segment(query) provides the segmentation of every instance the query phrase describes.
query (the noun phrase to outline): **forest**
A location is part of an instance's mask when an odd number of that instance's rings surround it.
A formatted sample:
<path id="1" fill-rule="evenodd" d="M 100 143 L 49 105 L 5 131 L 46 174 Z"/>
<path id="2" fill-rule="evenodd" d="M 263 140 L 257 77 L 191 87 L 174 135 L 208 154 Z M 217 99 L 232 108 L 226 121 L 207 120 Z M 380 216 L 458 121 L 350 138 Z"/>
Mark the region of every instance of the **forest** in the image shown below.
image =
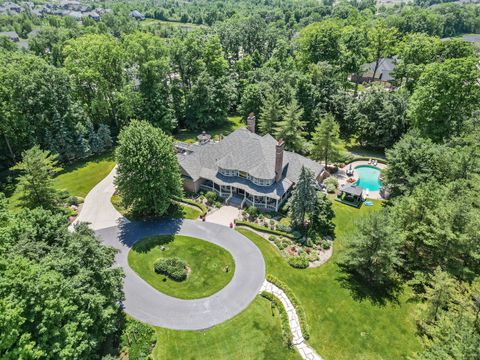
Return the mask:
<path id="1" fill-rule="evenodd" d="M 395 297 L 407 287 L 420 307 L 415 319 L 422 350 L 410 355 L 417 359 L 478 359 L 480 346 L 480 204 L 478 198 L 480 174 L 480 101 L 478 43 L 465 41 L 461 36 L 480 33 L 480 5 L 430 0 L 380 7 L 373 1 L 348 1 L 242 0 L 144 1 L 125 0 L 88 2 L 86 6 L 112 8 L 97 21 L 87 18 L 80 22 L 66 16 L 38 16 L 28 11 L 13 15 L 0 15 L 0 32 L 14 31 L 29 44 L 26 48 L 0 34 L 0 191 L 10 191 L 12 183 L 25 181 L 25 171 L 40 163 L 37 174 L 51 175 L 65 166 L 114 149 L 120 132 L 135 120 L 143 120 L 173 137 L 184 131 L 199 133 L 221 128 L 235 115 L 243 120 L 252 112 L 257 116 L 258 133 L 284 139 L 287 149 L 327 162 L 342 163 L 349 159 L 348 149 L 362 149 L 385 157 L 388 167 L 382 176 L 391 196 L 380 209 L 360 220 L 337 264 L 350 280 L 381 302 Z M 44 197 L 28 201 L 20 211 L 11 211 L 3 194 L 0 198 L 0 334 L 12 334 L 0 340 L 0 357 L 7 359 L 27 358 L 100 359 L 120 343 L 125 320 L 120 313 L 122 271 L 112 267 L 115 251 L 102 245 L 85 225 L 67 232 L 65 214 L 50 204 L 51 183 L 46 183 Z M 385 59 L 394 59 L 391 81 L 362 82 L 368 63 L 375 77 Z M 50 330 L 58 323 L 56 317 L 68 320 L 69 334 L 60 332 L 46 337 L 37 328 Z M 319 147 L 326 136 L 337 148 L 327 160 Z M 129 15 L 135 9 L 147 18 L 140 22 Z M 55 300 L 61 292 L 63 301 Z"/>

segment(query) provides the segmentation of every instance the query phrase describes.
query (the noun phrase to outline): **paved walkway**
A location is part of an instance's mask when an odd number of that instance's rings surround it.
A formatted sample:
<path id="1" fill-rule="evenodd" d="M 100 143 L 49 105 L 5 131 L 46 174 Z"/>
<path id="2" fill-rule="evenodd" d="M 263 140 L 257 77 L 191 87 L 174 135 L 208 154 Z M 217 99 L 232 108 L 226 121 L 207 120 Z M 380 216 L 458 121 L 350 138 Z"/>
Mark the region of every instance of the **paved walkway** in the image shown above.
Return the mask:
<path id="1" fill-rule="evenodd" d="M 265 280 L 260 291 L 260 292 L 265 291 L 270 293 L 277 297 L 281 302 L 285 308 L 288 316 L 290 328 L 292 333 L 293 339 L 293 344 L 303 359 L 308 360 L 323 360 L 315 351 L 315 350 L 308 345 L 303 337 L 301 329 L 299 320 L 295 309 L 289 298 L 287 296 L 282 289 L 279 288 L 275 285 Z"/>
<path id="2" fill-rule="evenodd" d="M 233 224 L 235 219 L 239 216 L 240 212 L 239 208 L 233 206 L 225 205 L 216 210 L 212 213 L 207 215 L 206 220 L 208 222 L 214 223 L 226 226 L 230 226 L 230 224 Z"/>
<path id="3" fill-rule="evenodd" d="M 115 168 L 109 175 L 92 189 L 85 199 L 82 211 L 76 221 L 88 222 L 103 242 L 119 250 L 116 259 L 117 264 L 122 267 L 125 273 L 124 290 L 126 298 L 123 305 L 127 313 L 138 320 L 157 326 L 181 330 L 198 330 L 208 328 L 228 320 L 246 308 L 256 296 L 264 281 L 265 275 L 265 264 L 260 250 L 249 240 L 239 233 L 227 227 L 212 223 L 188 220 L 167 220 L 152 222 L 130 222 L 117 212 L 111 203 L 110 199 L 114 192 L 113 180 L 115 175 Z M 179 299 L 163 294 L 152 287 L 134 272 L 128 265 L 128 252 L 134 243 L 146 236 L 158 234 L 173 234 L 173 233 L 200 238 L 223 247 L 233 255 L 235 263 L 235 273 L 228 285 L 212 296 L 200 299 L 190 300 Z"/>

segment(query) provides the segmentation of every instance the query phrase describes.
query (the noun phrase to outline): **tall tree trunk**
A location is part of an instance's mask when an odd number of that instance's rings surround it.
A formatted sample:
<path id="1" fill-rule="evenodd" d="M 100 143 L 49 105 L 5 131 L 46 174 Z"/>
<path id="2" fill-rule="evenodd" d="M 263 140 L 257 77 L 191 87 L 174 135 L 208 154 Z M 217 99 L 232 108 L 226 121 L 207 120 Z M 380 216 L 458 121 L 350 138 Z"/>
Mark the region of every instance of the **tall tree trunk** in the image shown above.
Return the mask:
<path id="1" fill-rule="evenodd" d="M 373 74 L 373 78 L 372 81 L 375 81 L 376 72 L 377 72 L 379 66 L 380 58 L 378 57 L 376 61 L 374 70 Z"/>
<path id="2" fill-rule="evenodd" d="M 10 141 L 9 140 L 6 134 L 4 132 L 4 138 L 7 145 L 8 149 L 10 153 L 11 159 L 12 157 L 13 162 L 15 162 L 15 155 L 11 147 Z"/>

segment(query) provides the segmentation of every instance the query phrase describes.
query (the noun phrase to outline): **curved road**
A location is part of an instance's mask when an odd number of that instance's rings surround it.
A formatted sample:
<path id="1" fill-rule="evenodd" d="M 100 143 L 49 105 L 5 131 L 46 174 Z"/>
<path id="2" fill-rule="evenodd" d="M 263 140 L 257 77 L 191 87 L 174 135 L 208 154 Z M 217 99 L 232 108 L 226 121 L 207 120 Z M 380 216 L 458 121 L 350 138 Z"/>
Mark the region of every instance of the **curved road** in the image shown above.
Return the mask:
<path id="1" fill-rule="evenodd" d="M 122 267 L 125 273 L 124 290 L 126 298 L 124 302 L 125 311 L 134 318 L 153 325 L 180 330 L 200 330 L 219 324 L 234 316 L 246 308 L 255 297 L 262 286 L 265 275 L 265 264 L 260 250 L 246 237 L 227 227 L 211 223 L 188 220 L 168 220 L 152 222 L 130 222 L 117 212 L 111 203 L 110 199 L 114 192 L 113 180 L 115 173 L 115 168 L 109 175 L 92 189 L 85 199 L 81 213 L 76 221 L 89 222 L 90 226 L 105 243 L 119 250 L 116 260 L 118 265 Z M 148 235 L 173 233 L 200 238 L 223 247 L 232 254 L 235 262 L 235 274 L 227 286 L 210 297 L 193 300 L 184 300 L 168 296 L 156 290 L 136 274 L 128 265 L 128 253 L 133 243 Z"/>

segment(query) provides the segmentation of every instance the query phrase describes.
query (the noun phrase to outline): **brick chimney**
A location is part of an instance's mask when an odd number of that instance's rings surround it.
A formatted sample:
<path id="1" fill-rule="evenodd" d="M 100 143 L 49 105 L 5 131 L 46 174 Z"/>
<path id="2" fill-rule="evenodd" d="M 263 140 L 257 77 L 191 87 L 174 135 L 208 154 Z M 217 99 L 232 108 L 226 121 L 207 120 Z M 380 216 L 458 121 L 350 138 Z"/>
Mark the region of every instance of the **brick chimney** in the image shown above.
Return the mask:
<path id="1" fill-rule="evenodd" d="M 283 170 L 283 160 L 284 150 L 285 144 L 283 140 L 279 140 L 277 144 L 276 145 L 275 168 L 275 181 L 277 182 L 281 179 Z"/>
<path id="2" fill-rule="evenodd" d="M 247 118 L 247 128 L 250 132 L 255 133 L 255 129 L 256 119 L 255 115 L 252 111 Z"/>

